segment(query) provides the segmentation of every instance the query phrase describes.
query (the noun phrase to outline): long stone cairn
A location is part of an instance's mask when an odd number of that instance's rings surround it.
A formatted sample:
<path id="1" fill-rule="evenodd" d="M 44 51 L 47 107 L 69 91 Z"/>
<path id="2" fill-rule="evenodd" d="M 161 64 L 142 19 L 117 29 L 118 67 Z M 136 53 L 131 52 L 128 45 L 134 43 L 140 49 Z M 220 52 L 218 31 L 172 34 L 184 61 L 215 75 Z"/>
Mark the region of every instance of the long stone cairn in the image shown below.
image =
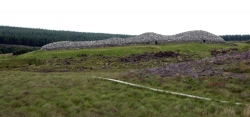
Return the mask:
<path id="1" fill-rule="evenodd" d="M 115 37 L 103 40 L 93 41 L 61 41 L 52 43 L 45 45 L 40 49 L 43 50 L 49 50 L 68 49 L 75 49 L 86 48 L 97 47 L 116 46 L 136 45 L 141 44 L 156 44 L 175 43 L 185 43 L 189 42 L 204 43 L 221 43 L 225 42 L 224 39 L 211 33 L 205 31 L 199 30 L 195 30 L 197 31 L 189 31 L 181 33 L 174 35 L 167 36 L 154 33 L 145 33 L 138 36 L 127 38 L 119 38 Z"/>

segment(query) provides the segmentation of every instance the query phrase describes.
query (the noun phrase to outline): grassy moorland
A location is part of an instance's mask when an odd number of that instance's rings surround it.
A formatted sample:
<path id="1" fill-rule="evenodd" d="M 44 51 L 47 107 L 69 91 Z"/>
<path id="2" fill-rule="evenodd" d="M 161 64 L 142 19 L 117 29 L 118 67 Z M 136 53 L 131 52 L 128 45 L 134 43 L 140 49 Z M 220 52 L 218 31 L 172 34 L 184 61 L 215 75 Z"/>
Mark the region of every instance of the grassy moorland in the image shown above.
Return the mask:
<path id="1" fill-rule="evenodd" d="M 238 46 L 225 44 L 200 44 L 193 43 L 189 44 L 175 44 L 157 45 L 159 46 L 151 45 L 132 46 L 116 47 L 94 48 L 89 49 L 69 50 L 42 51 L 36 51 L 25 54 L 19 56 L 11 57 L 6 60 L 2 60 L 0 68 L 5 69 L 16 69 L 26 71 L 68 71 L 105 70 L 120 70 L 137 69 L 162 66 L 170 63 L 177 62 L 193 60 L 201 59 L 202 58 L 211 57 L 211 51 L 216 49 L 239 48 L 239 51 L 244 51 L 249 48 L 249 44 L 245 43 L 238 43 Z M 173 56 L 165 57 L 165 55 L 160 55 L 160 57 L 156 57 L 153 55 L 148 55 L 144 53 L 148 53 L 166 52 L 171 51 L 181 56 Z M 137 59 L 127 62 L 126 62 L 128 58 Z M 148 56 L 148 60 L 140 59 L 146 57 L 144 56 Z"/>
<path id="2" fill-rule="evenodd" d="M 248 105 L 250 101 L 250 79 L 246 77 L 242 78 L 236 76 L 208 76 L 196 77 L 186 76 L 174 77 L 162 76 L 155 74 L 141 74 L 136 72 L 141 69 L 160 67 L 167 65 L 190 61 L 194 61 L 209 57 L 249 51 L 250 45 L 246 43 L 226 44 L 198 44 L 193 43 L 189 44 L 144 45 L 137 46 L 94 48 L 90 49 L 68 50 L 44 51 L 36 51 L 17 56 L 5 55 L 0 55 L 0 116 L 7 117 L 12 116 L 16 117 L 31 116 L 103 116 L 201 116 L 206 116 L 210 117 L 219 116 L 229 116 L 236 117 L 241 116 L 246 117 L 250 116 L 250 106 Z M 155 88 L 211 98 L 216 101 L 207 101 L 188 98 L 155 92 L 99 79 L 92 78 L 92 76 L 96 76 L 113 78 Z M 229 64 L 213 64 L 217 67 L 223 66 L 225 74 L 234 73 L 239 74 L 250 75 L 249 59 L 238 62 L 233 62 Z M 220 103 L 215 100 L 224 100 L 232 102 L 230 103 Z M 234 102 L 240 102 L 247 105 L 235 105 Z"/>

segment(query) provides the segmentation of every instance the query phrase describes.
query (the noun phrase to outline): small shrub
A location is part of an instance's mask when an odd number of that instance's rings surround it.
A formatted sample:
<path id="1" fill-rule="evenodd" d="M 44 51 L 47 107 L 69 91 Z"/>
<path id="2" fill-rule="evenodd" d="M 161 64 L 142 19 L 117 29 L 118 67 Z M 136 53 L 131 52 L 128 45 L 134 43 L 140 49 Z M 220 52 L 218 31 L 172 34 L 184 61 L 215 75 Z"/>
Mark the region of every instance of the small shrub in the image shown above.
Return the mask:
<path id="1" fill-rule="evenodd" d="M 28 49 L 23 48 L 21 49 L 20 49 L 13 51 L 13 55 L 19 55 L 29 52 L 34 50 L 32 49 L 30 49 L 26 48 Z"/>

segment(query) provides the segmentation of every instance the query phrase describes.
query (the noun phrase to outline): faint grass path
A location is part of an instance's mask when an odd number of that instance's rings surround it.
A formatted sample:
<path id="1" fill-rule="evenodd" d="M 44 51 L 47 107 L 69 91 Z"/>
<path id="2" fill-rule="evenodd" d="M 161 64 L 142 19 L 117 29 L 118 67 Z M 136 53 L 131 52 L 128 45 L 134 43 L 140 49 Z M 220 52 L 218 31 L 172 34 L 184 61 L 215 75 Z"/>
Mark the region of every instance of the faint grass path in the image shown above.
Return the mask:
<path id="1" fill-rule="evenodd" d="M 105 80 L 119 83 L 135 87 L 146 89 L 157 92 L 165 93 L 175 95 L 181 96 L 185 97 L 198 99 L 211 101 L 215 101 L 223 103 L 232 103 L 228 101 L 218 100 L 214 100 L 210 98 L 203 97 L 192 95 L 181 93 L 169 91 L 158 89 L 144 86 L 140 85 L 127 82 L 119 80 L 109 78 L 105 78 L 101 77 L 93 76 L 93 78 L 101 79 Z M 241 105 L 248 105 L 250 104 L 239 103 L 237 102 L 232 104 Z"/>

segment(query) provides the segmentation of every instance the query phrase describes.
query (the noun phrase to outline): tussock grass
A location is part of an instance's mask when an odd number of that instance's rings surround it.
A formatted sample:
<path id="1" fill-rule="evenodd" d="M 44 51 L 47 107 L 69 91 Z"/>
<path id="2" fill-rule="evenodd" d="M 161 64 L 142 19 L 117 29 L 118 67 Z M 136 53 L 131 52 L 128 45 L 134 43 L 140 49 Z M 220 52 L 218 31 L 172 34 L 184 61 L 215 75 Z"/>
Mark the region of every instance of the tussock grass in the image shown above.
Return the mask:
<path id="1" fill-rule="evenodd" d="M 250 105 L 248 106 L 246 106 L 243 111 L 242 116 L 247 117 L 249 117 L 250 115 Z"/>
<path id="2" fill-rule="evenodd" d="M 2 71 L 0 73 L 0 103 L 1 101 L 0 110 L 0 116 L 227 116 L 228 114 L 232 114 L 236 116 L 244 116 L 248 115 L 248 107 L 229 104 L 223 104 L 215 102 L 204 101 L 186 98 L 158 93 L 138 88 L 128 87 L 128 86 L 115 83 L 91 78 L 92 75 L 110 77 L 118 73 L 103 73 L 99 72 L 79 73 L 42 73 L 24 72 L 10 71 L 6 72 Z"/>

